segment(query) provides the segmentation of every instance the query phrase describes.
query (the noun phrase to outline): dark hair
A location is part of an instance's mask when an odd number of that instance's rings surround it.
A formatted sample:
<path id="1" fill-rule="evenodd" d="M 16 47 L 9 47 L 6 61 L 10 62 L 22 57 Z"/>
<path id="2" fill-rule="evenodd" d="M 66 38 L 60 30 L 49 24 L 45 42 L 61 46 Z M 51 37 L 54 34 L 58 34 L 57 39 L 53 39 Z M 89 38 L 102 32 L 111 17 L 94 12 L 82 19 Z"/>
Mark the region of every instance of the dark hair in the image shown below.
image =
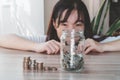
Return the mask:
<path id="1" fill-rule="evenodd" d="M 84 3 L 80 0 L 59 0 L 54 7 L 53 10 L 51 17 L 51 18 L 48 28 L 46 41 L 53 39 L 59 41 L 60 41 L 57 35 L 57 33 L 53 25 L 53 21 L 56 21 L 57 17 L 58 19 L 58 27 L 60 23 L 60 19 L 61 17 L 63 12 L 67 9 L 67 11 L 64 18 L 64 22 L 65 20 L 66 22 L 69 17 L 72 11 L 72 10 L 76 9 L 78 13 L 78 19 L 80 19 L 81 14 L 84 18 L 84 22 L 85 26 L 84 31 L 85 38 L 92 38 L 93 34 L 92 35 L 92 30 L 90 22 L 90 18 L 88 12 L 88 11 Z"/>

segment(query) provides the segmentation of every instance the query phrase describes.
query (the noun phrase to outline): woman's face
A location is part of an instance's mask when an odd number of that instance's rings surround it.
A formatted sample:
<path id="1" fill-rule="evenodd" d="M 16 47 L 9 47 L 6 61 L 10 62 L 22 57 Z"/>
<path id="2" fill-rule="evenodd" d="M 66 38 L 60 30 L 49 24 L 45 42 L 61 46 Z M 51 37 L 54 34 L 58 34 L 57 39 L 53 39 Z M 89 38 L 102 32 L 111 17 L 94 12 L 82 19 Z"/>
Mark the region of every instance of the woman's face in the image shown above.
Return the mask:
<path id="1" fill-rule="evenodd" d="M 80 16 L 80 20 L 78 20 L 78 15 L 77 10 L 73 10 L 68 18 L 66 22 L 60 22 L 59 27 L 58 24 L 58 19 L 54 22 L 53 23 L 55 28 L 57 32 L 58 37 L 60 38 L 61 34 L 62 34 L 62 30 L 69 29 L 69 30 L 73 29 L 80 30 L 84 30 L 84 25 L 83 20 L 84 22 L 83 17 L 84 16 Z M 67 10 L 66 9 L 63 13 L 61 18 L 60 21 L 63 21 L 65 15 Z"/>

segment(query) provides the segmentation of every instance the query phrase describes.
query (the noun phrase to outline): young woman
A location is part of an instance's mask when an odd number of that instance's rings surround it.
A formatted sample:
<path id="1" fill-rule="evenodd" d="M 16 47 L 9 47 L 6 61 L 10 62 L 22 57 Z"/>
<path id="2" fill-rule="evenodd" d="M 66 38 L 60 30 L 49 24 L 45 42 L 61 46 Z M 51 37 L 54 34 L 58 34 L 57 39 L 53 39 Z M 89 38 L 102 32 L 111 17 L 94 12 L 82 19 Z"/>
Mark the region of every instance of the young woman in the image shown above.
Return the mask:
<path id="1" fill-rule="evenodd" d="M 38 52 L 44 52 L 48 54 L 57 54 L 59 52 L 60 48 L 60 43 L 59 43 L 62 30 L 67 29 L 77 29 L 84 30 L 84 34 L 86 38 L 92 38 L 92 29 L 90 24 L 90 20 L 87 8 L 81 0 L 59 0 L 54 7 L 50 21 L 48 28 L 48 30 L 47 35 L 43 37 L 39 37 L 40 39 L 38 40 L 37 38 L 33 37 L 32 38 L 26 37 L 19 37 L 22 35 L 12 35 L 14 34 L 4 36 L 0 36 L 0 46 L 8 48 L 23 50 L 28 50 Z"/>

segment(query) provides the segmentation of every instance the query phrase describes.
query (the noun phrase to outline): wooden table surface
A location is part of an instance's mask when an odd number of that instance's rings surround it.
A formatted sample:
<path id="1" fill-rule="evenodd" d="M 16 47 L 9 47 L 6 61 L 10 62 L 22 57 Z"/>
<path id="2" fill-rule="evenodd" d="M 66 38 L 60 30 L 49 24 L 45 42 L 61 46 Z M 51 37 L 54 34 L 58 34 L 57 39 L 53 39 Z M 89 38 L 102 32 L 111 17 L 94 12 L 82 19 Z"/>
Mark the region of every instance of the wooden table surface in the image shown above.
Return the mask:
<path id="1" fill-rule="evenodd" d="M 84 62 L 85 62 L 83 71 L 79 72 L 81 73 L 77 73 L 62 71 L 60 69 L 60 56 L 58 55 L 48 55 L 31 52 L 22 51 L 6 49 L 0 48 L 0 80 L 120 80 L 120 52 L 108 52 L 99 54 L 85 55 L 84 58 Z M 58 68 L 58 70 L 56 71 L 42 71 L 44 72 L 39 71 L 35 71 L 29 70 L 31 71 L 25 71 L 23 68 L 23 57 L 29 57 L 27 56 L 31 56 L 31 59 L 36 59 L 38 63 L 39 62 L 44 62 L 44 65 L 47 66 L 54 66 Z"/>

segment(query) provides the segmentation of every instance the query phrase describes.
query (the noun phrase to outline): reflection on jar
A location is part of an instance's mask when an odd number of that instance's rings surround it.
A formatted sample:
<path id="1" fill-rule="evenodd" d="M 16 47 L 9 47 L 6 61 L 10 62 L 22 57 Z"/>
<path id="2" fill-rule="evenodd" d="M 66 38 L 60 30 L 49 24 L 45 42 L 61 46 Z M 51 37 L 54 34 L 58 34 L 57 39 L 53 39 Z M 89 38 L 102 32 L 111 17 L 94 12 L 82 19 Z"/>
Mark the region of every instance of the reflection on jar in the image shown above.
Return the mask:
<path id="1" fill-rule="evenodd" d="M 68 71 L 73 71 L 78 72 L 82 70 L 84 63 L 83 54 L 82 56 L 84 47 L 84 42 L 85 40 L 83 31 L 77 31 L 73 29 L 71 30 L 65 30 L 62 32 L 61 41 L 61 58 L 60 60 L 62 69 Z"/>

